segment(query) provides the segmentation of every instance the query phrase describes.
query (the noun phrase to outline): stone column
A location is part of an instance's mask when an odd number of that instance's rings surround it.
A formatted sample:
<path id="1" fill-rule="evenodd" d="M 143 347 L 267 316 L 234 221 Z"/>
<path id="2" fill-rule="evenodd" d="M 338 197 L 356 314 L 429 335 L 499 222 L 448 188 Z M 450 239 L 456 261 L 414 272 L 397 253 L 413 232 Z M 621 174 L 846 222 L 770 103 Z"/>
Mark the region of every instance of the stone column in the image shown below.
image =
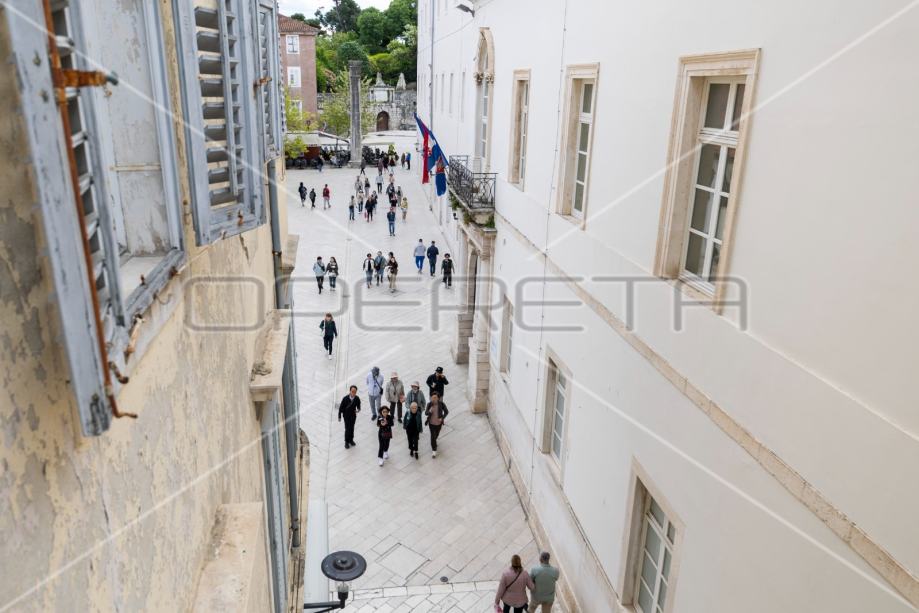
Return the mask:
<path id="1" fill-rule="evenodd" d="M 361 98 L 360 83 L 362 66 L 362 62 L 358 60 L 349 61 L 351 116 L 351 136 L 350 140 L 351 154 L 350 167 L 359 167 L 362 155 L 361 134 Z"/>
<path id="2" fill-rule="evenodd" d="M 468 362 L 469 356 L 469 339 L 472 334 L 474 309 L 474 304 L 470 304 L 470 298 L 471 286 L 474 282 L 476 252 L 463 233 L 460 238 L 461 243 L 458 247 L 460 251 L 457 255 L 457 263 L 462 262 L 462 266 L 459 270 L 454 281 L 454 286 L 459 295 L 457 319 L 454 341 L 451 348 L 454 361 L 458 364 L 464 364 Z"/>
<path id="3" fill-rule="evenodd" d="M 492 274 L 492 259 L 489 253 L 479 253 L 477 277 L 469 282 L 475 282 L 477 286 L 472 325 L 472 333 L 468 340 L 468 361 L 469 365 L 467 394 L 474 413 L 487 411 L 490 370 L 490 334 Z"/>

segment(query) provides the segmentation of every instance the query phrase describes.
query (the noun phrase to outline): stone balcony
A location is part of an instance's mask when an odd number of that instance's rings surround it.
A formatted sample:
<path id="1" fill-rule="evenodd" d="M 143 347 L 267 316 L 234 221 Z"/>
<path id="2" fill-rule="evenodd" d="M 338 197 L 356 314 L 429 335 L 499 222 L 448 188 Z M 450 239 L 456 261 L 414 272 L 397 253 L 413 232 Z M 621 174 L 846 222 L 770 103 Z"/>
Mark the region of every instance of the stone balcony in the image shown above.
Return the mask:
<path id="1" fill-rule="evenodd" d="M 448 183 L 451 194 L 464 210 L 464 220 L 482 226 L 488 226 L 494 223 L 496 178 L 498 173 L 481 172 L 481 159 L 465 155 L 449 156 L 448 177 Z"/>

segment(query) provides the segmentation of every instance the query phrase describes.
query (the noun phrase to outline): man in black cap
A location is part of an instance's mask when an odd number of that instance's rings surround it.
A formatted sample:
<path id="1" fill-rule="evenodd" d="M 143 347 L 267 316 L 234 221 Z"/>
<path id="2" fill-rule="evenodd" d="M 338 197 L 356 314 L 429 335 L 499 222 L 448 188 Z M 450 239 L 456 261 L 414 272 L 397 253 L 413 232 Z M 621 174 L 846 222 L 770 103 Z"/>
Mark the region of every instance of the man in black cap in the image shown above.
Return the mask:
<path id="1" fill-rule="evenodd" d="M 449 382 L 443 373 L 443 368 L 439 366 L 435 369 L 435 373 L 432 374 L 427 378 L 426 383 L 429 389 L 429 394 L 437 393 L 442 401 L 444 394 L 444 386 L 450 383 Z"/>

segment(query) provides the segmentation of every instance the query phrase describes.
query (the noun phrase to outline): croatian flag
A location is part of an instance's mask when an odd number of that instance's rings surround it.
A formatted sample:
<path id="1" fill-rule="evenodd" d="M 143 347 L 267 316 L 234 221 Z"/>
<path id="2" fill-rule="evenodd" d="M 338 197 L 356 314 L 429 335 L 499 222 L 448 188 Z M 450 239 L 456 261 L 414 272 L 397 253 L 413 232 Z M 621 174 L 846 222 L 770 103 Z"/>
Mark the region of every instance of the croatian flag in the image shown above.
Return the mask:
<path id="1" fill-rule="evenodd" d="M 447 192 L 446 167 L 448 164 L 446 157 L 443 153 L 435 136 L 421 120 L 416 114 L 415 119 L 423 138 L 423 154 L 422 183 L 425 184 L 429 182 L 432 171 L 435 176 L 435 182 L 436 192 L 439 197 Z M 433 141 L 433 147 L 430 146 Z"/>

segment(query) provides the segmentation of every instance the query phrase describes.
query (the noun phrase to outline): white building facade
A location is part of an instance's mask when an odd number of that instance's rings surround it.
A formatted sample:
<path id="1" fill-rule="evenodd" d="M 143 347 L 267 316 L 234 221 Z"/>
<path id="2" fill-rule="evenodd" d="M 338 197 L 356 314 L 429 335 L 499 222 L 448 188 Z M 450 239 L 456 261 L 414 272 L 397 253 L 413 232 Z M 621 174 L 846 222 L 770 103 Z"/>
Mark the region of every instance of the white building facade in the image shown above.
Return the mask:
<path id="1" fill-rule="evenodd" d="M 919 126 L 911 117 L 919 101 L 919 81 L 911 79 L 919 49 L 919 10 L 901 0 L 866 4 L 721 2 L 615 3 L 595 1 L 419 1 L 418 114 L 452 159 L 449 197 L 438 200 L 439 215 L 465 283 L 454 351 L 457 361 L 470 364 L 469 396 L 491 421 L 530 521 L 564 574 L 563 598 L 569 610 L 656 613 L 913 611 L 919 604 L 919 487 L 919 418 L 912 386 L 919 361 L 919 290 L 915 281 Z"/>

